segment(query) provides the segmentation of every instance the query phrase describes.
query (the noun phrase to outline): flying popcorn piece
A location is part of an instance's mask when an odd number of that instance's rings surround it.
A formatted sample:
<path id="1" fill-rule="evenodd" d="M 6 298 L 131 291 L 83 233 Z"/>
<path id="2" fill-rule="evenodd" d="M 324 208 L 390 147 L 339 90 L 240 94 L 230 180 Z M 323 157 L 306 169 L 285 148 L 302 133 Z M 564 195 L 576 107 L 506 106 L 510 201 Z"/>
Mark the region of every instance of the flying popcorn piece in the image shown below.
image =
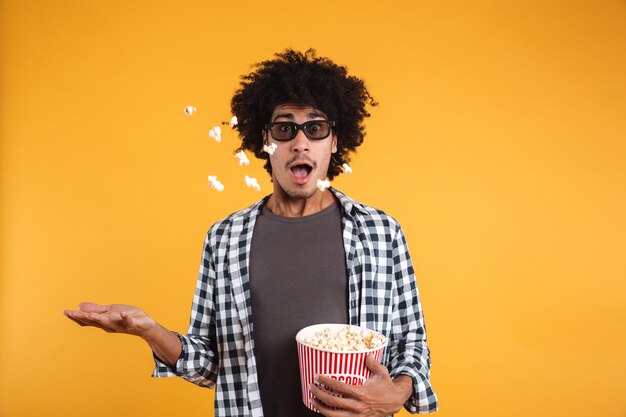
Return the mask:
<path id="1" fill-rule="evenodd" d="M 318 179 L 316 185 L 318 189 L 322 192 L 326 189 L 330 187 L 330 181 L 328 180 L 324 180 Z"/>
<path id="2" fill-rule="evenodd" d="M 217 177 L 212 175 L 209 175 L 208 178 L 208 182 L 210 186 L 214 188 L 218 191 L 220 192 L 224 190 L 224 186 L 218 179 L 217 181 Z"/>
<path id="3" fill-rule="evenodd" d="M 346 163 L 345 162 L 342 166 L 342 167 L 344 171 L 344 172 L 349 174 L 352 173 L 352 170 L 350 166 Z"/>
<path id="4" fill-rule="evenodd" d="M 249 177 L 250 176 L 245 176 L 244 180 L 245 180 L 246 185 L 251 188 L 253 188 L 258 191 L 260 191 L 260 186 L 255 178 Z"/>
<path id="5" fill-rule="evenodd" d="M 184 111 L 187 116 L 191 116 L 196 112 L 196 108 L 193 106 L 186 106 L 184 110 Z"/>
<path id="6" fill-rule="evenodd" d="M 264 145 L 263 147 L 263 151 L 267 152 L 269 155 L 273 155 L 273 154 L 277 148 L 277 145 L 274 143 L 270 144 L 272 145 Z"/>
<path id="7" fill-rule="evenodd" d="M 229 127 L 232 128 L 233 128 L 238 125 L 238 121 L 236 116 L 233 116 L 230 121 L 229 123 Z"/>
<path id="8" fill-rule="evenodd" d="M 235 154 L 235 155 L 239 160 L 239 164 L 240 166 L 244 165 L 248 166 L 250 163 L 249 159 L 247 157 L 244 152 L 245 151 L 241 151 Z"/>
<path id="9" fill-rule="evenodd" d="M 208 135 L 213 138 L 214 138 L 216 142 L 221 142 L 221 129 L 219 126 L 215 126 L 209 131 Z"/>

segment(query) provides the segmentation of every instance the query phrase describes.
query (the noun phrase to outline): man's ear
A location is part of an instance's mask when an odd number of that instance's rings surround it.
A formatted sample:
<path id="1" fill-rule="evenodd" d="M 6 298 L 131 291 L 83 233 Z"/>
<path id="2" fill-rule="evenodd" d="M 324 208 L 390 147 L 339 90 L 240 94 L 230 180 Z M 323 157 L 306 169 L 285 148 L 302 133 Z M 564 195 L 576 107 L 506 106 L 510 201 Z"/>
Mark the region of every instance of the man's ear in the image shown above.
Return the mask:
<path id="1" fill-rule="evenodd" d="M 331 149 L 332 153 L 336 153 L 337 151 L 337 136 L 333 134 L 332 147 Z"/>
<path id="2" fill-rule="evenodd" d="M 264 145 L 268 145 L 267 140 L 267 134 L 265 129 L 262 130 L 262 135 L 263 143 Z"/>

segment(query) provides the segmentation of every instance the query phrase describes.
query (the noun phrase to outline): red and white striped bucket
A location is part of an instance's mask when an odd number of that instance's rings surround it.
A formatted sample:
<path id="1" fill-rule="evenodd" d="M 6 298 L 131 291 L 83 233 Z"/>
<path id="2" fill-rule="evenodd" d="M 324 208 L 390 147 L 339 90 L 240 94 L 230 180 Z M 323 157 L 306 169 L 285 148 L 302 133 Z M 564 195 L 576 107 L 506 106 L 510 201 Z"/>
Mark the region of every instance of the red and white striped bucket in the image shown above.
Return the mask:
<path id="1" fill-rule="evenodd" d="M 385 343 L 378 348 L 353 352 L 348 352 L 325 349 L 312 346 L 306 343 L 306 339 L 325 329 L 337 331 L 348 326 L 344 324 L 319 324 L 303 328 L 296 336 L 300 369 L 300 374 L 303 402 L 311 410 L 318 412 L 312 403 L 313 395 L 309 390 L 308 386 L 313 383 L 315 375 L 321 374 L 351 385 L 362 385 L 369 377 L 371 373 L 366 364 L 367 354 L 374 354 L 375 358 L 380 361 L 385 347 L 387 343 L 384 337 Z M 340 395 L 331 391 L 335 395 Z"/>

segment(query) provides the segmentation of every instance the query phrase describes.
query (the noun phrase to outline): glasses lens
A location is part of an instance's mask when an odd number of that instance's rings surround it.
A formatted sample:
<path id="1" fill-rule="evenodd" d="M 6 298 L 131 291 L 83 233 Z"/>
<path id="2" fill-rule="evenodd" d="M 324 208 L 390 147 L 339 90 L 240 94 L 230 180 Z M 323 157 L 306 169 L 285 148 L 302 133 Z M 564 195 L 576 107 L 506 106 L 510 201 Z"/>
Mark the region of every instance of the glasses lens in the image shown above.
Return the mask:
<path id="1" fill-rule="evenodd" d="M 293 123 L 289 122 L 276 122 L 271 127 L 271 133 L 273 137 L 277 140 L 289 140 L 295 137 L 296 129 Z"/>
<path id="2" fill-rule="evenodd" d="M 317 121 L 313 120 L 315 121 L 310 121 L 305 123 L 303 128 L 307 136 L 312 139 L 322 139 L 328 136 L 329 132 L 329 123 L 326 121 Z"/>
<path id="3" fill-rule="evenodd" d="M 287 141 L 291 140 L 296 136 L 299 129 L 303 130 L 306 136 L 310 139 L 325 139 L 330 133 L 330 128 L 331 122 L 324 120 L 312 120 L 300 125 L 290 122 L 276 122 L 269 125 L 272 137 L 276 140 L 283 141 Z"/>

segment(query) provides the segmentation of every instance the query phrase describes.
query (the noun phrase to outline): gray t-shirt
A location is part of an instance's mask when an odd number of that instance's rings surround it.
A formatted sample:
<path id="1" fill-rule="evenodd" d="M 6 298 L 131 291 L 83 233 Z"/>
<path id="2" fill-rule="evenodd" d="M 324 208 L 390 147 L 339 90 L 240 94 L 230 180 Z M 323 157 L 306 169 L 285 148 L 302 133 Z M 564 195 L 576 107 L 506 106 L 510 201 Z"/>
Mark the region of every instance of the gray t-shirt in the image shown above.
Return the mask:
<path id="1" fill-rule="evenodd" d="M 250 257 L 250 284 L 253 330 L 261 397 L 264 415 L 273 417 L 320 416 L 303 405 L 295 334 L 305 326 L 322 323 L 348 323 L 348 280 L 342 234 L 340 204 L 336 201 L 332 205 L 313 215 L 295 218 L 276 216 L 264 207 L 256 222 L 252 239 Z"/>

